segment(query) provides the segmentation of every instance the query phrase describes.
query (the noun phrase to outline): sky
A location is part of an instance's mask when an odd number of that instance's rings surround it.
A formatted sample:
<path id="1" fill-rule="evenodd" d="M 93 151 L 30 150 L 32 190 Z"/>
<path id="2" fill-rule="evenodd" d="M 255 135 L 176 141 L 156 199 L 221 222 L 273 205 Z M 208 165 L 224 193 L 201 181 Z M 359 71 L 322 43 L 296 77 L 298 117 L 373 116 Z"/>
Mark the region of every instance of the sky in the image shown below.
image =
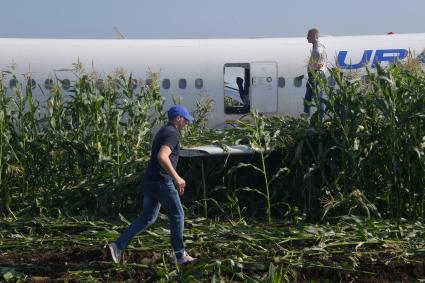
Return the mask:
<path id="1" fill-rule="evenodd" d="M 317 27 L 323 35 L 364 35 L 385 34 L 389 32 L 402 33 L 425 33 L 425 0 L 345 0 L 300 1 L 272 0 L 103 0 L 1 0 L 1 14 L 0 37 L 21 38 L 117 38 L 116 28 L 127 38 L 135 39 L 186 38 L 235 38 L 258 37 L 304 37 L 310 27 Z"/>

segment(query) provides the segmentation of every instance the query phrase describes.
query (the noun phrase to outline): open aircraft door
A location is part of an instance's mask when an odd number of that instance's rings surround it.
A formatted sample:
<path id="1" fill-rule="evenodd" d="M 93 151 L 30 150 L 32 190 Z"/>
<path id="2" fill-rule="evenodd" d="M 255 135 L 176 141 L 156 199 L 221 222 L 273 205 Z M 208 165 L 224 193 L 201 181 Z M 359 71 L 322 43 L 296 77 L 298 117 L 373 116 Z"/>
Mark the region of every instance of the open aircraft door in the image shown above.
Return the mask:
<path id="1" fill-rule="evenodd" d="M 251 108 L 255 108 L 258 112 L 263 113 L 273 113 L 277 112 L 277 107 L 278 103 L 277 98 L 278 93 L 277 88 L 277 62 L 251 62 L 250 65 L 251 83 L 250 90 Z"/>

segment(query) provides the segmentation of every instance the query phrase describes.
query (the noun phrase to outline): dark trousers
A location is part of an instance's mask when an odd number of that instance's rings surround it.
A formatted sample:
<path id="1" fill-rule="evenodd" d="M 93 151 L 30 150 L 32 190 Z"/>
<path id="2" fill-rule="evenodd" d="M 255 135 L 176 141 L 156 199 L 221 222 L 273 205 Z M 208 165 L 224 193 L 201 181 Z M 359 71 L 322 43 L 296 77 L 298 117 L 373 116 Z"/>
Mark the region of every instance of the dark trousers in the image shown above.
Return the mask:
<path id="1" fill-rule="evenodd" d="M 308 77 L 308 79 L 306 85 L 306 91 L 304 101 L 304 113 L 305 113 L 309 116 L 310 116 L 312 101 L 314 97 L 317 97 L 316 103 L 318 103 L 317 107 L 324 111 L 324 106 L 322 102 L 322 91 L 320 88 L 319 81 L 324 78 L 325 78 L 325 74 L 321 71 L 314 71 L 314 73 L 309 72 Z"/>
<path id="2" fill-rule="evenodd" d="M 133 238 L 136 235 L 147 230 L 156 220 L 159 214 L 160 208 L 162 205 L 164 207 L 170 222 L 171 241 L 173 249 L 178 259 L 182 257 L 185 250 L 183 241 L 184 219 L 184 212 L 181 204 L 179 195 L 172 181 L 164 182 L 151 182 L 142 180 L 142 190 L 144 194 L 143 207 L 142 212 L 121 235 L 116 242 L 118 248 L 123 250 L 127 247 Z"/>

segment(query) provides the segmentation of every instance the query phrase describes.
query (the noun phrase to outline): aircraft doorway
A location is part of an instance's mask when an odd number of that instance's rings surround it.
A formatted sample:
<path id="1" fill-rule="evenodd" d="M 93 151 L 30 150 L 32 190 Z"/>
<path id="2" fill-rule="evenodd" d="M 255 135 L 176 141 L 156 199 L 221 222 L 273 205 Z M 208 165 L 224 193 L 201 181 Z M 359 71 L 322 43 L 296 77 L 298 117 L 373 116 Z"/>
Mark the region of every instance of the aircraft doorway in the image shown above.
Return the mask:
<path id="1" fill-rule="evenodd" d="M 251 104 L 250 93 L 250 63 L 228 63 L 224 65 L 224 112 L 227 114 L 244 114 L 249 112 Z"/>
<path id="2" fill-rule="evenodd" d="M 253 62 L 250 64 L 251 82 L 250 90 L 251 106 L 261 113 L 273 113 L 277 112 L 277 106 L 278 102 L 277 97 L 278 93 L 277 86 L 277 62 Z"/>

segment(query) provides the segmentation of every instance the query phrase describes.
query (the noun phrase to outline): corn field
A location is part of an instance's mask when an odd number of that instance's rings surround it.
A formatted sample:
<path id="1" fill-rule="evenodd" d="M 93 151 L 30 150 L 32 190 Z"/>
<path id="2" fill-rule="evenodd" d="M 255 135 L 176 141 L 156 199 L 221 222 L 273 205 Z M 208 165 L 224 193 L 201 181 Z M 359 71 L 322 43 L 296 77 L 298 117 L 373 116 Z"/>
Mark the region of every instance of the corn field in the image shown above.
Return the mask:
<path id="1" fill-rule="evenodd" d="M 130 173 L 139 172 L 147 162 L 152 138 L 150 129 L 164 118 L 162 111 L 163 102 L 155 85 L 145 91 L 137 93 L 133 92 L 132 79 L 121 76 L 110 78 L 102 89 L 97 88 L 95 80 L 84 74 L 76 85 L 70 97 L 64 97 L 57 85 L 51 93 L 46 94 L 46 103 L 42 104 L 33 98 L 31 89 L 20 86 L 13 90 L 14 95 L 7 97 L 5 86 L 1 87 L 0 95 L 1 139 L 1 190 L 2 196 L 1 209 L 3 213 L 12 213 L 17 210 L 24 210 L 17 213 L 37 213 L 46 212 L 63 213 L 69 215 L 83 213 L 92 207 L 100 213 L 106 214 L 111 209 L 119 210 L 124 201 L 126 193 L 122 191 L 118 194 L 122 200 L 111 201 L 110 197 Z"/>
<path id="2" fill-rule="evenodd" d="M 184 147 L 205 144 L 231 145 L 244 144 L 258 149 L 258 153 L 251 156 L 232 156 L 180 159 L 179 169 L 189 188 L 182 202 L 190 220 L 187 244 L 201 257 L 205 255 L 216 260 L 202 261 L 191 269 L 172 271 L 164 258 L 169 251 L 163 246 L 156 253 L 152 250 L 158 243 L 146 246 L 139 244 L 169 236 L 159 231 L 141 237 L 131 251 L 133 263 L 121 266 L 115 271 L 111 263 L 102 273 L 77 270 L 66 275 L 75 280 L 119 280 L 140 278 L 169 281 L 202 280 L 253 282 L 278 282 L 300 280 L 299 271 L 318 269 L 334 270 L 333 279 L 348 280 L 344 271 L 357 272 L 362 265 L 356 252 L 363 246 L 372 246 L 372 258 L 388 245 L 398 246 L 385 255 L 400 259 L 405 252 L 408 263 L 423 261 L 424 243 L 406 235 L 423 238 L 422 224 L 425 214 L 425 77 L 423 70 L 394 65 L 387 69 L 378 68 L 363 80 L 353 80 L 337 69 L 330 71 L 336 85 L 320 82 L 324 99 L 313 101 L 313 105 L 325 104 L 310 117 L 267 117 L 254 111 L 248 115 L 252 123 L 244 123 L 219 131 L 205 127 L 209 109 L 215 105 L 209 100 L 200 100 L 194 114 L 196 121 L 184 130 L 182 140 Z M 153 73 L 151 83 L 134 89 L 132 75 L 116 74 L 107 77 L 101 87 L 93 75 L 81 73 L 70 95 L 64 95 L 58 85 L 43 95 L 42 101 L 34 98 L 31 88 L 24 82 L 11 90 L 2 82 L 0 86 L 0 211 L 4 217 L 1 223 L 0 273 L 6 280 L 15 281 L 25 280 L 21 269 L 4 269 L 3 252 L 19 252 L 20 243 L 35 243 L 35 235 L 53 239 L 51 249 L 65 245 L 61 239 L 63 233 L 71 229 L 70 241 L 76 245 L 91 246 L 112 240 L 120 228 L 141 211 L 142 196 L 138 188 L 140 175 L 148 162 L 153 130 L 166 122 L 164 104 Z M 80 227 L 91 237 L 76 238 L 72 227 Z M 351 235 L 351 229 L 372 230 L 373 237 L 368 234 Z M 222 248 L 230 257 L 218 254 L 218 239 L 225 237 Z M 344 255 L 345 266 L 336 263 L 333 253 Z M 358 279 L 373 277 L 375 270 L 366 270 Z M 138 244 L 141 252 L 148 252 L 149 260 L 137 257 Z M 307 247 L 298 243 L 294 238 L 313 243 Z M 387 228 L 392 231 L 400 227 L 405 230 L 384 235 Z M 334 235 L 331 246 L 323 244 L 330 235 Z M 105 254 L 99 253 L 95 262 L 106 260 Z M 286 234 L 287 227 L 303 227 Z M 161 264 L 153 271 L 148 267 L 151 263 Z M 57 273 L 47 272 L 48 278 L 57 278 Z M 342 226 L 333 230 L 328 221 Z M 40 220 L 27 222 L 28 217 Z M 117 225 L 112 227 L 105 219 Z M 237 244 L 238 250 L 231 250 Z M 274 249 L 275 253 L 265 252 Z"/>

